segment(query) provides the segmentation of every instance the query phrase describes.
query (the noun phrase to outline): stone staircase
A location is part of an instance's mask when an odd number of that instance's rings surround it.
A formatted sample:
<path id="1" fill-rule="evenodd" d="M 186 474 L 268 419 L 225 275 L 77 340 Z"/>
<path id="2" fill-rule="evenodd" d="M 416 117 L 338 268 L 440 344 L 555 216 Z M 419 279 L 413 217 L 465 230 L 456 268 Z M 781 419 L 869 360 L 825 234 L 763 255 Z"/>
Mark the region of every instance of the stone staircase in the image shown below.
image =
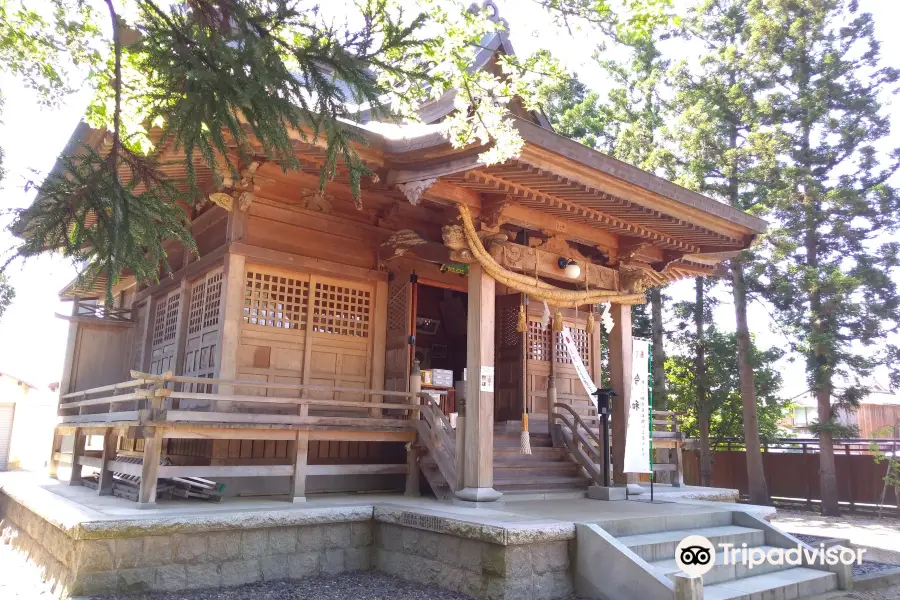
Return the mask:
<path id="1" fill-rule="evenodd" d="M 680 541 L 691 534 L 708 538 L 717 549 L 720 544 L 733 544 L 735 548 L 761 548 L 767 551 L 773 547 L 794 548 L 787 536 L 767 524 L 742 513 L 727 511 L 717 511 L 697 514 L 645 518 L 599 523 L 600 527 L 643 561 L 644 566 L 659 576 L 672 580 L 679 571 L 675 559 L 675 550 Z M 742 564 L 725 563 L 724 551 L 716 554 L 715 566 L 703 578 L 703 600 L 746 600 L 767 599 L 790 600 L 808 598 L 828 593 L 838 588 L 838 577 L 836 572 L 801 566 L 763 564 L 752 568 Z"/>
<path id="2" fill-rule="evenodd" d="M 573 496 L 584 496 L 589 483 L 577 464 L 571 461 L 566 450 L 562 448 L 554 448 L 545 425 L 536 430 L 542 433 L 530 433 L 532 455 L 520 455 L 520 423 L 511 421 L 494 425 L 494 489 L 503 493 L 505 497 L 524 497 L 530 495 L 554 493 L 568 493 Z M 451 499 L 453 493 L 437 466 L 432 456 L 426 452 L 419 460 L 419 466 L 438 499 Z"/>

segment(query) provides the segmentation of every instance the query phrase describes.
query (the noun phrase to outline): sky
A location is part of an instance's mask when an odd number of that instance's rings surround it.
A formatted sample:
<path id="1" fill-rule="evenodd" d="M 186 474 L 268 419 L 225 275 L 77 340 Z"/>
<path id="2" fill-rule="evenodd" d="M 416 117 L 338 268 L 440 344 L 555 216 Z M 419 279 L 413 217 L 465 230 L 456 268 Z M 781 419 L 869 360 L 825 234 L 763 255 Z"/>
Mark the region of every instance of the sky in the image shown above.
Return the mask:
<path id="1" fill-rule="evenodd" d="M 60 257 L 47 255 L 24 263 L 15 262 L 7 273 L 16 291 L 16 299 L 0 320 L 0 372 L 12 374 L 39 386 L 58 380 L 61 374 L 69 323 L 54 315 L 71 313 L 71 304 L 58 301 L 58 291 L 77 275 L 74 266 Z M 35 95 L 8 76 L 0 75 L 0 86 L 6 98 L 0 124 L 0 145 L 5 151 L 6 178 L 0 185 L 0 229 L 10 221 L 3 213 L 10 209 L 28 206 L 33 199 L 33 192 L 24 191 L 25 183 L 50 169 L 82 115 L 88 98 L 84 92 L 70 97 L 62 106 L 51 109 L 40 107 Z M 547 14 L 534 0 L 496 0 L 501 16 L 509 22 L 511 40 L 518 54 L 526 55 L 545 46 L 555 54 L 589 86 L 602 90 L 601 72 L 592 64 L 591 56 L 597 41 L 582 33 L 570 34 L 551 25 Z M 893 0 L 860 0 L 861 9 L 871 12 L 876 16 L 876 35 L 882 42 L 882 57 L 900 57 L 900 37 L 890 36 L 891 27 L 900 21 L 900 2 Z M 786 345 L 783 336 L 771 330 L 771 319 L 762 305 L 751 304 L 749 319 L 758 343 L 764 347 Z M 780 365 L 785 376 L 784 395 L 792 396 L 805 390 L 802 363 L 784 361 Z M 733 330 L 733 306 L 723 287 L 722 302 L 714 316 L 721 329 Z M 667 291 L 676 299 L 688 298 L 693 292 L 693 280 L 686 280 L 669 287 Z M 889 106 L 895 127 L 892 146 L 900 146 L 900 106 Z M 5 230 L 0 232 L 0 257 L 14 245 L 15 241 Z"/>

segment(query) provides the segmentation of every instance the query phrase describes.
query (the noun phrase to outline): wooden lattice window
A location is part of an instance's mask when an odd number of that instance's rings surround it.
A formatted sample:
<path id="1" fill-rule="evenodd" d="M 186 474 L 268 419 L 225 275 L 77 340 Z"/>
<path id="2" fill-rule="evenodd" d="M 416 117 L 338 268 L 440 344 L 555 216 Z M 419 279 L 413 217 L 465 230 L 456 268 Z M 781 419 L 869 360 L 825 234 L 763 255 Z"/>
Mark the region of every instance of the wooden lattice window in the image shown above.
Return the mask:
<path id="1" fill-rule="evenodd" d="M 388 291 L 388 303 L 387 326 L 388 331 L 408 331 L 411 325 L 410 310 L 410 287 L 411 283 L 408 275 L 402 274 L 402 276 L 395 277 L 390 281 Z"/>
<path id="2" fill-rule="evenodd" d="M 152 347 L 156 347 L 162 344 L 164 335 L 166 311 L 167 305 L 166 301 L 164 299 L 159 301 L 157 305 L 153 323 L 152 342 Z"/>
<path id="3" fill-rule="evenodd" d="M 177 290 L 164 297 L 158 298 L 156 302 L 156 309 L 154 314 L 150 363 L 150 373 L 159 374 L 174 369 L 173 359 L 174 359 L 180 309 L 181 294 Z"/>
<path id="4" fill-rule="evenodd" d="M 216 368 L 216 352 L 218 340 L 219 311 L 221 303 L 223 273 L 221 269 L 217 269 L 195 283 L 192 288 L 188 324 L 183 373 L 193 377 L 211 378 L 215 376 Z M 185 384 L 185 391 L 204 392 L 212 391 L 212 385 L 196 384 Z"/>
<path id="5" fill-rule="evenodd" d="M 255 270 L 247 272 L 245 286 L 243 323 L 289 329 L 300 329 L 305 325 L 307 317 L 307 303 L 309 295 L 309 281 L 262 272 Z"/>
<path id="6" fill-rule="evenodd" d="M 188 335 L 198 333 L 203 327 L 203 314 L 205 297 L 206 283 L 205 279 L 195 284 L 191 292 L 191 298 L 188 323 Z"/>
<path id="7" fill-rule="evenodd" d="M 220 309 L 223 274 L 221 270 L 207 277 L 205 303 L 203 314 L 203 328 L 215 327 L 219 323 L 220 315 Z"/>
<path id="8" fill-rule="evenodd" d="M 371 291 L 346 285 L 317 282 L 315 292 L 312 324 L 315 332 L 366 338 L 369 337 L 369 332 L 371 308 Z"/>
<path id="9" fill-rule="evenodd" d="M 164 331 L 163 341 L 166 342 L 174 340 L 177 334 L 179 308 L 180 302 L 180 294 L 175 294 L 169 297 L 166 308 L 165 328 Z"/>
<path id="10" fill-rule="evenodd" d="M 545 361 L 549 361 L 550 353 L 550 338 L 549 329 L 543 326 L 541 322 L 536 320 L 528 320 L 528 329 L 527 358 L 530 360 Z"/>
<path id="11" fill-rule="evenodd" d="M 500 308 L 497 312 L 498 331 L 497 344 L 498 349 L 515 347 L 519 345 L 521 341 L 521 334 L 517 330 L 519 308 L 514 306 Z"/>
<path id="12" fill-rule="evenodd" d="M 584 329 L 569 326 L 569 328 L 575 345 L 584 365 L 590 365 L 590 334 Z M 572 364 L 572 361 L 565 347 L 561 332 L 558 333 L 557 348 L 557 362 L 561 364 Z"/>

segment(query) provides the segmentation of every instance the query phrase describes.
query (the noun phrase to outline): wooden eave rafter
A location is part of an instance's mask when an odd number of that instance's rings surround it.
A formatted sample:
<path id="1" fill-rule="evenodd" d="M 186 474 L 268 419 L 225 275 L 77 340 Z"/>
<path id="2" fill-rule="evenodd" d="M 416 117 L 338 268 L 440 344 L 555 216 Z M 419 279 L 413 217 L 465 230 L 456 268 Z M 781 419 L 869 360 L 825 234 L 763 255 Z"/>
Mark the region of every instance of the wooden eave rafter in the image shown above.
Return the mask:
<path id="1" fill-rule="evenodd" d="M 447 178 L 458 185 L 482 192 L 495 193 L 499 192 L 511 195 L 522 205 L 561 218 L 603 229 L 613 234 L 638 237 L 649 240 L 653 244 L 660 247 L 678 250 L 689 253 L 700 253 L 700 246 L 690 244 L 645 226 L 634 224 L 610 214 L 586 207 L 553 194 L 537 190 L 528 186 L 506 180 L 484 170 L 477 170 L 451 176 Z"/>

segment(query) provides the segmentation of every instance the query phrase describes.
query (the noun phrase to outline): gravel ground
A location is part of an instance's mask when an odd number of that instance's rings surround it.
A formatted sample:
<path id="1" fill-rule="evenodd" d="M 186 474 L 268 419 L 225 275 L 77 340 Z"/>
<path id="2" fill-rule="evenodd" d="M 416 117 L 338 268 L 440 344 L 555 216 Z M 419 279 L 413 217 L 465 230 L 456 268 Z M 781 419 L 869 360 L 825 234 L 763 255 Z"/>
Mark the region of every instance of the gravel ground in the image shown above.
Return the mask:
<path id="1" fill-rule="evenodd" d="M 877 590 L 873 590 L 862 592 L 853 592 L 846 598 L 856 600 L 897 600 L 900 596 L 900 586 L 893 586 L 893 587 Z"/>
<path id="2" fill-rule="evenodd" d="M 874 561 L 866 560 L 864 556 L 862 565 L 853 565 L 853 575 L 860 575 L 878 572 L 890 569 L 898 568 L 897 565 Z M 809 544 L 814 547 L 827 538 L 805 534 L 792 534 L 800 540 Z"/>
<path id="3" fill-rule="evenodd" d="M 295 581 L 283 581 L 260 583 L 231 588 L 186 592 L 107 596 L 102 600 L 427 600 L 472 600 L 468 597 L 435 587 L 416 584 L 376 572 L 355 572 L 331 577 L 312 578 Z"/>

